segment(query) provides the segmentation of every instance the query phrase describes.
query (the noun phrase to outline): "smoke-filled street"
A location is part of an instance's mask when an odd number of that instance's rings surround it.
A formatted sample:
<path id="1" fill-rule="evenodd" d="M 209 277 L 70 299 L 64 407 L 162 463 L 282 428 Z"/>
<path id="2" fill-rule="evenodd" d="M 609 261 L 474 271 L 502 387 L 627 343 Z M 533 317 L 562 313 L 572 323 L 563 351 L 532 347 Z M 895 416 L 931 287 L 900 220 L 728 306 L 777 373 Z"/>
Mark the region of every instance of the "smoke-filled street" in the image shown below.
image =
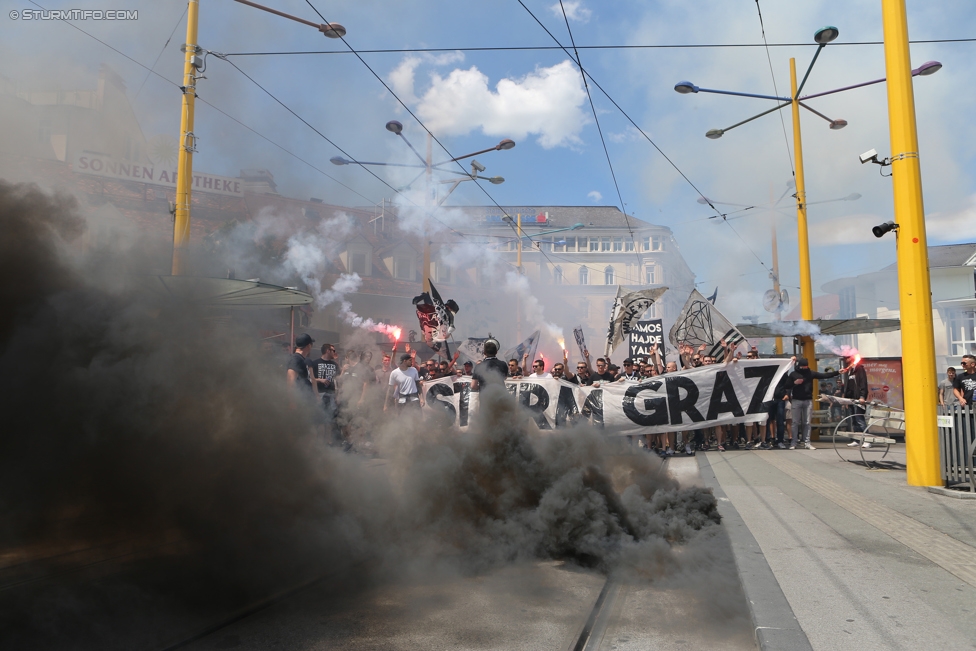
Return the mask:
<path id="1" fill-rule="evenodd" d="M 486 3 L 289 0 L 123 0 L 119 6 L 28 0 L 0 17 L 0 651 L 367 650 L 467 649 L 812 651 L 969 648 L 976 637 L 976 499 L 976 249 L 970 107 L 974 9 L 960 0 L 929 7 L 900 0 L 794 2 L 526 0 Z"/>

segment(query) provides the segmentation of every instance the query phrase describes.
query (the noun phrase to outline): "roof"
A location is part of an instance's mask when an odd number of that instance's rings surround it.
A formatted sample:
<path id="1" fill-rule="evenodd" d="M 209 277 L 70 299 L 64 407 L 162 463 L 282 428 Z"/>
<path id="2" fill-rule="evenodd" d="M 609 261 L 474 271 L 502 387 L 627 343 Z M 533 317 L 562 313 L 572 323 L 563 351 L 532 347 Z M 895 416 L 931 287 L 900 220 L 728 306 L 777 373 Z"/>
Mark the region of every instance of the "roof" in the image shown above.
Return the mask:
<path id="1" fill-rule="evenodd" d="M 502 206 L 504 212 L 514 217 L 518 213 L 523 214 L 523 224 L 527 214 L 533 216 L 549 213 L 549 226 L 556 227 L 564 227 L 571 226 L 577 223 L 582 223 L 587 226 L 620 228 L 628 226 L 634 229 L 655 228 L 668 228 L 640 220 L 630 215 L 626 215 L 615 206 Z M 499 215 L 503 213 L 498 206 L 491 206 L 470 206 L 458 207 L 466 212 L 484 215 Z"/>
<path id="2" fill-rule="evenodd" d="M 142 288 L 160 298 L 210 307 L 233 308 L 238 309 L 290 307 L 309 304 L 314 301 L 311 295 L 296 288 L 282 287 L 256 281 L 190 276 L 138 276 Z"/>
<path id="3" fill-rule="evenodd" d="M 947 245 L 933 246 L 928 246 L 928 268 L 937 268 L 971 266 L 976 266 L 976 243 L 963 243 Z M 884 272 L 897 270 L 897 261 L 884 268 Z"/>
<path id="4" fill-rule="evenodd" d="M 821 334 L 836 336 L 856 334 L 889 332 L 900 329 L 900 319 L 877 319 L 855 318 L 853 319 L 814 319 L 808 322 L 800 321 L 786 321 L 758 324 L 740 324 L 736 326 L 746 338 L 756 338 L 805 335 L 810 335 L 810 324 L 816 325 Z"/>

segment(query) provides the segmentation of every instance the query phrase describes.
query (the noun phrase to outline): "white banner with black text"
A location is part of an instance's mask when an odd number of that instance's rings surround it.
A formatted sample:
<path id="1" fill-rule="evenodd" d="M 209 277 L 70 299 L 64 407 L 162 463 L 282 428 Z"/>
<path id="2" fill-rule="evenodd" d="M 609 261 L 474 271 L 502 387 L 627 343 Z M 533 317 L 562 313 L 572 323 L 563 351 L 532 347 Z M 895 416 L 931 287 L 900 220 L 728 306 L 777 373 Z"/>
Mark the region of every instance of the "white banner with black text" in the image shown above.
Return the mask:
<path id="1" fill-rule="evenodd" d="M 579 419 L 587 420 L 609 435 L 639 435 L 691 430 L 743 422 L 763 422 L 767 418 L 764 403 L 771 399 L 775 386 L 791 366 L 790 360 L 742 360 L 728 364 L 715 364 L 653 377 L 640 383 L 626 382 L 605 383 L 599 386 L 582 386 L 555 379 L 525 379 L 506 381 L 506 387 L 542 430 L 570 426 Z M 440 410 L 458 427 L 467 427 L 472 414 L 477 411 L 477 393 L 470 392 L 470 378 L 441 378 L 424 383 L 425 411 Z"/>

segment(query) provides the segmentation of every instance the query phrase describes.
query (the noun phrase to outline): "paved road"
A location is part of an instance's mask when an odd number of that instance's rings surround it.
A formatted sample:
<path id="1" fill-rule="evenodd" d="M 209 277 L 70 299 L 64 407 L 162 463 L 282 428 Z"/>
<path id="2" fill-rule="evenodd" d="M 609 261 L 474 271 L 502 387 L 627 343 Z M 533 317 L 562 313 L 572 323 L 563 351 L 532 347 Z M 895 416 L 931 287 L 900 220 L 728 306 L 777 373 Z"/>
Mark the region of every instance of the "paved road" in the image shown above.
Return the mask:
<path id="1" fill-rule="evenodd" d="M 706 474 L 711 472 L 753 536 L 814 649 L 828 651 L 847 649 L 902 649 L 913 650 L 976 649 L 976 502 L 934 495 L 923 488 L 907 486 L 903 465 L 887 470 L 873 470 L 840 460 L 831 448 L 812 451 L 781 451 L 708 453 L 699 460 Z M 904 465 L 903 445 L 894 451 L 894 460 Z"/>

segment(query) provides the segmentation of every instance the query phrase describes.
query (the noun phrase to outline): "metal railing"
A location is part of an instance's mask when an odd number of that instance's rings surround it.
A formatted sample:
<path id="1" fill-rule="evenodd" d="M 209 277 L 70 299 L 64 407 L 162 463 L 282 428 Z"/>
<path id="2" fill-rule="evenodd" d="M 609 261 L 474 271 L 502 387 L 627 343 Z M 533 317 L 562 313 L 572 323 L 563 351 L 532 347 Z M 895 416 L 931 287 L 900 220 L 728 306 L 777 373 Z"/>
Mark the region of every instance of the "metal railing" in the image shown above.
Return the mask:
<path id="1" fill-rule="evenodd" d="M 976 428 L 974 424 L 976 409 L 969 405 L 965 406 L 954 405 L 947 407 L 939 407 L 940 466 L 943 479 L 947 487 L 952 485 L 968 483 L 970 491 L 976 493 Z"/>

